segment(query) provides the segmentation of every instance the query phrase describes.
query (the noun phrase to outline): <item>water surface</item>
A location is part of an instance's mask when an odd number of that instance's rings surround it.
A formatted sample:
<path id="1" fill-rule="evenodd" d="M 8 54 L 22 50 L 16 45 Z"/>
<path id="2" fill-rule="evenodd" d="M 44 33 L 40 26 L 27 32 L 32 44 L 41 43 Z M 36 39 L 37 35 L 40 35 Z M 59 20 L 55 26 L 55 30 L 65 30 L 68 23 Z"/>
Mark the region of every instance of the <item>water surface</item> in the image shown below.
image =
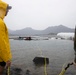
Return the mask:
<path id="1" fill-rule="evenodd" d="M 69 40 L 35 40 L 37 41 L 33 40 L 31 41 L 19 40 L 10 40 L 12 53 L 13 57 L 12 61 L 12 65 L 20 68 L 25 72 L 28 68 L 30 70 L 30 74 L 33 75 L 45 75 L 44 72 L 44 66 L 35 66 L 32 60 L 37 56 L 39 56 L 43 55 L 44 57 L 48 57 L 49 59 L 49 64 L 47 66 L 47 74 L 50 75 L 58 75 L 60 72 L 62 68 L 63 64 L 70 62 L 72 62 L 74 59 L 74 52 L 73 45 L 73 41 Z M 76 67 L 72 66 L 66 71 L 65 75 L 76 75 Z"/>

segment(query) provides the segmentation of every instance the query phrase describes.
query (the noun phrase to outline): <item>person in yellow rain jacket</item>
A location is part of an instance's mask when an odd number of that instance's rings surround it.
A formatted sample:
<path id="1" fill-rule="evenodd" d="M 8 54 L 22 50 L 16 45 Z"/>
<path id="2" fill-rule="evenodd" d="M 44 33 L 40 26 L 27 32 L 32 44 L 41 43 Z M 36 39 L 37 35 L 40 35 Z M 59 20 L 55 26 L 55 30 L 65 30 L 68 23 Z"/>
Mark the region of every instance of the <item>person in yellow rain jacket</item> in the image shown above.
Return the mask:
<path id="1" fill-rule="evenodd" d="M 4 72 L 4 68 L 5 66 L 9 67 L 11 64 L 11 56 L 12 58 L 10 47 L 9 39 L 8 34 L 8 30 L 3 20 L 6 15 L 7 17 L 7 14 L 9 10 L 10 8 L 11 10 L 11 6 L 10 6 L 6 3 L 1 0 L 0 1 L 0 75 L 2 75 L 3 70 Z"/>

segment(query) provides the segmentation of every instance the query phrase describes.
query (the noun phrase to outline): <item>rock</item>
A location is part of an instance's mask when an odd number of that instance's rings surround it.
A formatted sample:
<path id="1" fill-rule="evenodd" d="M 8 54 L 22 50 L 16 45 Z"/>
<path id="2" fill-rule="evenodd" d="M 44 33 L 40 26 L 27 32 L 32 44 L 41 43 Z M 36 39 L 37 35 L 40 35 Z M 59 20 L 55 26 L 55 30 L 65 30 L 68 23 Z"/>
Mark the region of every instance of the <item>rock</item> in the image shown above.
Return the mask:
<path id="1" fill-rule="evenodd" d="M 21 68 L 10 67 L 9 75 L 23 75 L 23 72 Z M 8 69 L 5 69 L 3 75 L 8 75 Z"/>
<path id="2" fill-rule="evenodd" d="M 49 58 L 43 57 L 35 57 L 33 60 L 33 61 L 36 65 L 39 64 L 46 64 L 44 63 L 49 64 Z"/>

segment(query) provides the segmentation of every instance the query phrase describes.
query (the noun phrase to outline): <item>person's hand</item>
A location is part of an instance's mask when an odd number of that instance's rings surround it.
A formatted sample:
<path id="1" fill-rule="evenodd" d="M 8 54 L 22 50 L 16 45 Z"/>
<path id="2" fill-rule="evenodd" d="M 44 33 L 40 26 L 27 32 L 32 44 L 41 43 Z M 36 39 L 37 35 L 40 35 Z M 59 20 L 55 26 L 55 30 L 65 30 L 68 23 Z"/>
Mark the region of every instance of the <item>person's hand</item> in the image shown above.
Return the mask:
<path id="1" fill-rule="evenodd" d="M 11 61 L 9 59 L 6 63 L 6 67 L 10 67 L 11 65 Z"/>
<path id="2" fill-rule="evenodd" d="M 75 67 L 76 65 L 76 63 L 74 62 L 73 63 Z"/>

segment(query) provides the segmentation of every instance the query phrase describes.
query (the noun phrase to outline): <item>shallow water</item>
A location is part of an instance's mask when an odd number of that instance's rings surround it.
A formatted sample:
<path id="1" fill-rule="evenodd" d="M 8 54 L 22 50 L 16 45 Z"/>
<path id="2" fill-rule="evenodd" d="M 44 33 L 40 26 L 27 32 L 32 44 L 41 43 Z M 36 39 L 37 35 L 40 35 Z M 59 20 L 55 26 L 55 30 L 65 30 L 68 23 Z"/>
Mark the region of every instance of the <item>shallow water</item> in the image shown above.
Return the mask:
<path id="1" fill-rule="evenodd" d="M 31 61 L 35 58 L 33 57 L 40 56 L 41 56 L 41 55 L 45 57 L 48 57 L 49 59 L 49 63 L 46 68 L 48 70 L 46 71 L 48 75 L 58 75 L 60 72 L 62 68 L 63 64 L 71 62 L 74 60 L 74 52 L 73 45 L 73 41 L 69 40 L 35 40 L 37 41 L 33 40 L 32 41 L 18 40 L 10 40 L 11 48 L 13 57 L 12 62 L 12 66 L 14 66 L 22 69 L 23 70 L 23 74 L 26 75 L 27 75 L 26 72 L 28 70 L 30 71 L 28 75 L 45 75 L 45 73 L 44 66 L 38 66 L 34 65 L 33 61 Z M 76 67 L 73 66 L 69 66 L 71 67 L 66 71 L 65 75 L 76 75 Z"/>

